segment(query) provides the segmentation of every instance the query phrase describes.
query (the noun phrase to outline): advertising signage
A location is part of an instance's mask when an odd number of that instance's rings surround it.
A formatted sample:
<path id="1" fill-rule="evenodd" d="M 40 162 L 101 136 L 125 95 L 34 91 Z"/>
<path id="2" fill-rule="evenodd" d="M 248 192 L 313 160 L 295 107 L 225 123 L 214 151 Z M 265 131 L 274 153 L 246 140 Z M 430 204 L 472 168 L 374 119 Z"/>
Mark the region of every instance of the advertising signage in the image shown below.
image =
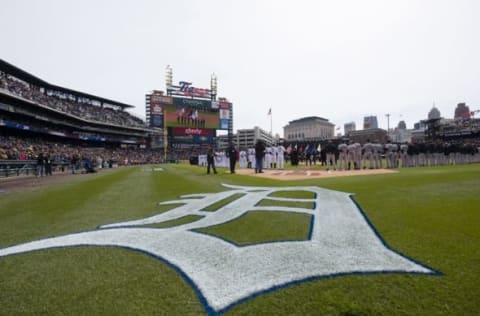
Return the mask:
<path id="1" fill-rule="evenodd" d="M 178 85 L 173 85 L 169 86 L 167 92 L 172 95 L 176 95 L 189 97 L 206 98 L 211 98 L 211 90 L 207 89 L 192 87 L 192 83 L 184 81 L 180 81 Z"/>
<path id="2" fill-rule="evenodd" d="M 161 95 L 157 94 L 152 94 L 150 97 L 150 114 L 151 112 L 150 121 L 150 125 L 153 127 L 157 127 L 162 128 L 164 120 L 163 111 L 164 104 L 170 104 L 173 102 L 171 97 Z"/>
<path id="3" fill-rule="evenodd" d="M 222 109 L 230 109 L 231 103 L 224 101 L 220 101 L 219 104 L 219 108 Z"/>
<path id="4" fill-rule="evenodd" d="M 162 115 L 151 115 L 150 118 L 151 122 L 151 126 L 154 127 L 163 128 L 164 116 Z"/>
<path id="5" fill-rule="evenodd" d="M 152 94 L 150 97 L 150 103 L 165 104 L 173 104 L 173 98 L 170 96 L 166 96 L 158 94 Z"/>
<path id="6" fill-rule="evenodd" d="M 187 128 L 175 127 L 173 128 L 172 129 L 172 134 L 175 136 L 187 136 L 191 135 L 196 136 L 214 136 L 215 134 L 214 130 L 210 129 L 194 128 Z"/>
<path id="7" fill-rule="evenodd" d="M 220 125 L 219 129 L 226 130 L 230 129 L 229 128 L 230 120 L 226 119 L 221 119 L 220 121 Z"/>
<path id="8" fill-rule="evenodd" d="M 187 99 L 189 98 L 173 98 L 173 103 L 175 106 L 186 107 L 194 107 L 199 108 L 199 107 L 207 109 L 211 109 L 212 107 L 212 102 L 209 100 Z"/>

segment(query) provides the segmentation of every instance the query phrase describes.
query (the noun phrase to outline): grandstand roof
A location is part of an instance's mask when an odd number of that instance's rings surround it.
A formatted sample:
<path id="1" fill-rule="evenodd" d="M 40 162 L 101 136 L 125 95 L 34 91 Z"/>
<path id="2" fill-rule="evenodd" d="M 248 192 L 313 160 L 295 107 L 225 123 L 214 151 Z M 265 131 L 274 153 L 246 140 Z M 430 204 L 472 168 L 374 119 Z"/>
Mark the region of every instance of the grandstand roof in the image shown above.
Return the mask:
<path id="1" fill-rule="evenodd" d="M 21 69 L 7 62 L 0 58 L 0 70 L 9 74 L 28 83 L 58 91 L 67 93 L 82 97 L 86 97 L 90 99 L 96 100 L 101 102 L 120 107 L 123 109 L 128 108 L 132 108 L 135 106 L 127 104 L 104 98 L 85 93 L 62 87 L 51 84 Z"/>

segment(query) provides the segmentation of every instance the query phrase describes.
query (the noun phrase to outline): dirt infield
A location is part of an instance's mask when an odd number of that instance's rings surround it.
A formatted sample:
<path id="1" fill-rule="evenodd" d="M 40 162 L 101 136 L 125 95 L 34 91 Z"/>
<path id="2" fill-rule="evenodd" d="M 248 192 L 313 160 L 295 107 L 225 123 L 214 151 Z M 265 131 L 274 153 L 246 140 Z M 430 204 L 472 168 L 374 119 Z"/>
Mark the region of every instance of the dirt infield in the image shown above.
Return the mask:
<path id="1" fill-rule="evenodd" d="M 267 169 L 263 170 L 263 173 L 256 173 L 251 169 L 237 169 L 236 173 L 244 175 L 247 175 L 272 179 L 285 180 L 300 180 L 304 179 L 325 178 L 337 177 L 352 176 L 366 175 L 385 174 L 395 173 L 399 171 L 387 169 L 378 169 L 346 170 L 341 171 L 331 170 L 311 170 L 309 169 L 281 170 L 274 169 L 276 170 Z"/>

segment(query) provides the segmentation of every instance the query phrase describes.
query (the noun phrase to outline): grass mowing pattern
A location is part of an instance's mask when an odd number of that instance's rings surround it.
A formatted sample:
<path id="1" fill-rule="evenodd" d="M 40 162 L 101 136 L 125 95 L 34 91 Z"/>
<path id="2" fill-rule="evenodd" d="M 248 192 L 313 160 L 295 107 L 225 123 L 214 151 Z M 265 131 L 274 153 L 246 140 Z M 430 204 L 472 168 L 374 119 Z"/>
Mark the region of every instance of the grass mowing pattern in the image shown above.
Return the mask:
<path id="1" fill-rule="evenodd" d="M 279 201 L 267 199 L 263 199 L 255 206 L 279 206 L 297 208 L 313 209 L 314 207 L 314 202 L 294 201 Z"/>
<path id="2" fill-rule="evenodd" d="M 206 228 L 199 229 L 195 230 L 207 234 L 216 236 L 242 246 L 270 242 L 292 240 L 308 240 L 310 225 L 311 215 L 307 214 L 280 212 L 250 211 L 243 216 L 227 223 Z"/>
<path id="3" fill-rule="evenodd" d="M 290 198 L 307 199 L 314 199 L 316 195 L 312 192 L 299 190 L 297 191 L 279 191 L 273 192 L 268 195 L 270 197 Z"/>
<path id="4" fill-rule="evenodd" d="M 224 206 L 244 196 L 246 194 L 241 193 L 237 193 L 230 196 L 215 203 L 210 205 L 201 211 L 214 212 L 218 210 Z"/>
<path id="5" fill-rule="evenodd" d="M 354 197 L 386 242 L 394 249 L 442 272 L 442 277 L 394 274 L 362 276 L 358 275 L 319 280 L 300 284 L 256 297 L 232 308 L 225 315 L 477 315 L 480 308 L 480 247 L 480 211 L 480 164 L 455 166 L 402 169 L 396 174 L 288 181 L 281 181 L 229 174 L 222 172 L 214 176 L 205 174 L 205 168 L 181 165 L 163 165 L 165 172 L 142 172 L 140 168 L 125 168 L 106 173 L 74 176 L 69 182 L 26 191 L 0 195 L 0 247 L 47 237 L 94 229 L 100 225 L 141 218 L 159 213 L 157 202 L 177 199 L 182 194 L 205 193 L 223 191 L 222 183 L 257 186 L 278 186 L 307 185 L 354 193 Z M 35 252 L 0 258 L 0 315 L 22 314 L 26 315 L 57 314 L 201 315 L 205 312 L 190 286 L 170 267 L 147 255 L 122 249 L 106 247 L 79 247 Z M 265 222 L 257 225 L 264 228 L 271 218 L 265 215 Z"/>

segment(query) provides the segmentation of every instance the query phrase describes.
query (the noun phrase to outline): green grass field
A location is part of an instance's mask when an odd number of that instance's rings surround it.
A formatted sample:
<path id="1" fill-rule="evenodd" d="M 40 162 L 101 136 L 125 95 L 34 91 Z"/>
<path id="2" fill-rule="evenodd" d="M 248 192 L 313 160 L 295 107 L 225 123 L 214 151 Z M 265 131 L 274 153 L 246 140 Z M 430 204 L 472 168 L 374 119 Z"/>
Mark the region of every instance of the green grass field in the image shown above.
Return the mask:
<path id="1" fill-rule="evenodd" d="M 315 280 L 289 286 L 250 298 L 228 309 L 225 315 L 480 315 L 480 164 L 473 165 L 403 169 L 393 174 L 290 181 L 278 181 L 226 173 L 221 168 L 218 175 L 206 175 L 204 168 L 180 164 L 162 166 L 164 172 L 149 172 L 140 167 L 124 168 L 109 172 L 74 177 L 68 182 L 11 193 L 0 193 L 0 249 L 25 242 L 97 229 L 101 225 L 133 220 L 168 211 L 172 206 L 156 204 L 162 201 L 177 200 L 180 195 L 226 191 L 221 183 L 255 186 L 315 186 L 351 193 L 385 242 L 394 250 L 440 272 L 439 276 L 411 274 L 395 274 L 349 275 Z M 114 247 L 81 246 L 29 252 L 0 258 L 0 315 L 203 315 L 206 310 L 194 289 L 169 265 L 141 252 Z M 241 225 L 221 225 L 206 229 L 207 233 L 246 244 L 284 238 L 302 239 L 307 233 L 308 218 L 299 215 L 271 217 L 260 212 L 242 218 Z M 195 216 L 164 223 L 173 226 L 196 221 Z M 308 198 L 304 191 L 292 192 L 293 197 Z M 222 205 L 214 205 L 208 211 L 213 212 Z M 264 205 L 278 206 L 266 199 Z M 311 207 L 306 201 L 302 207 Z"/>

